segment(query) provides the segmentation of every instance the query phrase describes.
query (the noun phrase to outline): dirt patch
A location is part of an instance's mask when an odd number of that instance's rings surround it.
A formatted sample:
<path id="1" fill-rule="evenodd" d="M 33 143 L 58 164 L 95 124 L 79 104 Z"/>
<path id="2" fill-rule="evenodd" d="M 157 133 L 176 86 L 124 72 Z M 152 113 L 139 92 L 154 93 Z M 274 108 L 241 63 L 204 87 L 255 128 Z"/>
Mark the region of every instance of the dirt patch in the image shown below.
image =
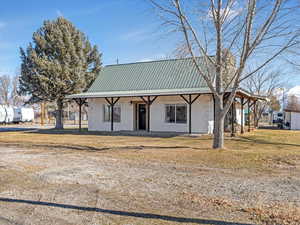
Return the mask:
<path id="1" fill-rule="evenodd" d="M 175 154 L 179 156 L 186 151 L 196 151 L 179 148 L 171 149 L 167 148 L 143 149 L 143 145 L 138 145 L 137 149 L 117 149 L 106 151 L 87 151 L 46 149 L 0 148 L 1 153 L 0 166 L 0 223 L 5 224 L 88 224 L 213 224 L 224 224 L 222 225 L 268 223 L 272 221 L 284 221 L 297 220 L 292 216 L 295 210 L 291 208 L 283 207 L 275 213 L 270 210 L 269 205 L 276 204 L 287 205 L 292 203 L 296 209 L 300 206 L 300 178 L 295 167 L 289 168 L 290 174 L 286 177 L 286 170 L 278 171 L 276 175 L 269 176 L 269 172 L 260 174 L 247 169 L 234 169 L 210 167 L 205 165 L 190 163 L 180 163 L 175 160 L 148 160 L 148 155 L 159 154 Z M 124 157 L 124 151 L 130 152 L 130 157 Z"/>

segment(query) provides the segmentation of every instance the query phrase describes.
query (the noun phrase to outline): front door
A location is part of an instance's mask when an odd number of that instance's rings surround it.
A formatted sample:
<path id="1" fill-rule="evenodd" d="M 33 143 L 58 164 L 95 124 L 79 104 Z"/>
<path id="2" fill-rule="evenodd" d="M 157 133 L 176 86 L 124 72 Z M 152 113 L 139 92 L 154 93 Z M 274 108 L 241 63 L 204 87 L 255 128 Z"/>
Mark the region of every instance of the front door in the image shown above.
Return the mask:
<path id="1" fill-rule="evenodd" d="M 138 129 L 141 130 L 146 130 L 146 105 L 144 104 L 138 104 Z"/>

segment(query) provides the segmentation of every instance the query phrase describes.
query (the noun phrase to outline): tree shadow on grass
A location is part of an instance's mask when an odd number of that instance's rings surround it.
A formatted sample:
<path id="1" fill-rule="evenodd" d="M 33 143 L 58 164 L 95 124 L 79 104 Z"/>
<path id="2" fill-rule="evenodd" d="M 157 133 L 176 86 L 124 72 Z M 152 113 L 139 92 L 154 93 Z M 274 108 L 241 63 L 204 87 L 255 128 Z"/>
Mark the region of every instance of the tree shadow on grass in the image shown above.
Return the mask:
<path id="1" fill-rule="evenodd" d="M 216 220 L 215 220 L 192 218 L 179 217 L 163 215 L 150 213 L 132 212 L 116 210 L 112 210 L 92 207 L 84 207 L 80 206 L 63 204 L 47 202 L 27 200 L 16 199 L 4 198 L 0 198 L 0 202 L 18 203 L 36 205 L 52 207 L 55 207 L 67 209 L 72 209 L 84 211 L 95 212 L 114 215 L 132 217 L 147 219 L 154 219 L 183 223 L 193 223 L 200 224 L 223 225 L 254 225 L 252 224 L 243 223 L 235 222 L 231 222 Z"/>
<path id="2" fill-rule="evenodd" d="M 57 144 L 46 144 L 48 143 L 42 144 L 34 144 L 30 143 L 26 144 L 22 143 L 0 143 L 0 146 L 3 145 L 7 147 L 17 147 L 22 148 L 27 147 L 40 149 L 61 150 L 73 150 L 77 151 L 98 152 L 108 151 L 119 150 L 136 150 L 134 151 L 144 150 L 159 149 L 157 150 L 170 149 L 193 149 L 189 146 L 170 146 L 140 145 L 134 145 L 118 146 L 100 147 L 96 147 L 84 145 L 75 145 L 67 144 L 69 145 Z"/>
<path id="3" fill-rule="evenodd" d="M 13 127 L 0 127 L 0 131 L 1 133 L 4 132 L 2 133 L 9 132 L 26 132 L 38 130 L 35 128 L 29 128 Z"/>
<path id="4" fill-rule="evenodd" d="M 277 145 L 286 146 L 300 147 L 300 144 L 284 143 L 268 141 L 269 140 L 263 140 L 251 137 L 246 137 L 240 136 L 242 137 L 239 137 L 233 140 L 235 141 L 247 143 L 252 142 L 256 144 L 261 144 L 274 145 L 279 146 Z"/>
<path id="5" fill-rule="evenodd" d="M 90 131 L 89 132 L 87 128 L 83 128 L 80 132 L 78 129 L 58 129 L 52 128 L 54 129 L 33 129 L 28 131 L 28 133 L 37 134 L 50 134 L 71 135 L 88 135 L 109 136 L 118 136 L 139 137 L 160 138 L 168 138 L 177 137 L 179 136 L 184 138 L 185 137 L 193 138 L 193 137 L 197 138 L 199 137 L 198 133 L 197 135 L 188 135 L 187 133 L 181 132 L 159 132 L 153 131 L 155 132 L 137 131 L 112 131 L 114 132 L 106 131 Z"/>

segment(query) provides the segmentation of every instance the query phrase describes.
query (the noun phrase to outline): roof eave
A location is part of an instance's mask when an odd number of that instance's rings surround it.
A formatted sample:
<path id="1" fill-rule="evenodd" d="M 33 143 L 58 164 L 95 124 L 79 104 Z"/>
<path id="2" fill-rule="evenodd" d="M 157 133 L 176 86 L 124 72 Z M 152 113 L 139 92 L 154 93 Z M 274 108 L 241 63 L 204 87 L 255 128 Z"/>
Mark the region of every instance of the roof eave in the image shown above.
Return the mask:
<path id="1" fill-rule="evenodd" d="M 66 96 L 67 99 L 86 98 L 95 98 L 116 97 L 131 97 L 152 96 L 168 96 L 175 95 L 196 94 L 211 94 L 210 90 L 204 88 L 202 89 L 196 88 L 198 89 L 182 90 L 151 90 L 147 91 L 143 90 L 144 91 L 134 91 L 130 92 L 126 91 L 122 92 L 123 91 L 117 92 L 97 92 L 83 93 L 71 95 Z"/>

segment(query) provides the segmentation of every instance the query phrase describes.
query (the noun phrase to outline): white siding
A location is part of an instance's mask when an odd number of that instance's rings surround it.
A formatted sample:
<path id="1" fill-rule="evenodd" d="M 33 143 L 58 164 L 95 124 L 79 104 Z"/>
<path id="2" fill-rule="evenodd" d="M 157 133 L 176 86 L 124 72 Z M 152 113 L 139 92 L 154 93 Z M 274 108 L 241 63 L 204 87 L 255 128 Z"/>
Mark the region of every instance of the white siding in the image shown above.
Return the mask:
<path id="1" fill-rule="evenodd" d="M 165 104 L 186 104 L 180 96 L 170 96 L 172 97 L 159 96 L 154 102 L 151 106 L 150 111 L 151 111 L 150 118 L 150 127 L 151 131 L 181 132 L 188 132 L 189 124 L 188 125 L 189 117 L 186 124 L 167 123 L 165 120 Z M 207 95 L 202 95 L 193 103 L 192 108 L 192 133 L 212 133 L 213 117 L 213 104 L 211 96 Z M 88 109 L 89 115 L 89 120 L 88 125 L 90 131 L 110 131 L 111 122 L 103 122 L 103 104 L 107 104 L 106 103 L 105 99 L 89 99 L 89 105 Z M 114 131 L 127 130 L 135 130 L 135 105 L 130 102 L 141 101 L 141 98 L 121 98 L 118 103 L 121 107 L 121 123 L 114 123 Z M 188 104 L 187 107 L 187 117 L 189 116 L 188 110 Z"/>
<path id="2" fill-rule="evenodd" d="M 187 107 L 187 123 L 185 124 L 165 123 L 165 104 L 186 104 L 179 96 L 174 96 L 172 97 L 158 97 L 157 101 L 152 104 L 151 109 L 151 130 L 153 131 L 188 132 L 189 125 L 188 123 L 189 119 L 188 104 Z M 211 99 L 208 95 L 203 95 L 198 98 L 192 105 L 192 133 L 208 133 L 208 121 L 213 120 L 213 107 Z"/>
<path id="3" fill-rule="evenodd" d="M 291 129 L 294 130 L 300 130 L 300 113 L 296 112 L 291 112 L 291 119 L 290 117 L 291 121 Z"/>
<path id="4" fill-rule="evenodd" d="M 89 99 L 88 116 L 89 120 L 88 121 L 88 129 L 91 131 L 110 131 L 111 127 L 111 123 L 109 122 L 104 122 L 103 107 L 103 105 L 107 104 L 105 100 L 106 99 L 95 98 L 93 99 Z M 134 124 L 133 119 L 134 112 L 133 110 L 133 106 L 134 105 L 130 104 L 130 99 L 125 98 L 121 98 L 116 104 L 120 105 L 121 109 L 121 121 L 120 123 L 116 122 L 114 122 L 114 130 L 118 131 L 123 130 L 132 130 L 134 129 L 133 124 Z"/>
<path id="5" fill-rule="evenodd" d="M 238 103 L 236 105 L 236 118 L 237 124 L 241 125 L 242 124 L 242 120 L 241 115 L 242 117 L 241 113 L 242 115 L 241 105 L 242 104 Z M 243 110 L 243 125 L 245 125 L 245 116 L 244 111 L 246 110 Z"/>

